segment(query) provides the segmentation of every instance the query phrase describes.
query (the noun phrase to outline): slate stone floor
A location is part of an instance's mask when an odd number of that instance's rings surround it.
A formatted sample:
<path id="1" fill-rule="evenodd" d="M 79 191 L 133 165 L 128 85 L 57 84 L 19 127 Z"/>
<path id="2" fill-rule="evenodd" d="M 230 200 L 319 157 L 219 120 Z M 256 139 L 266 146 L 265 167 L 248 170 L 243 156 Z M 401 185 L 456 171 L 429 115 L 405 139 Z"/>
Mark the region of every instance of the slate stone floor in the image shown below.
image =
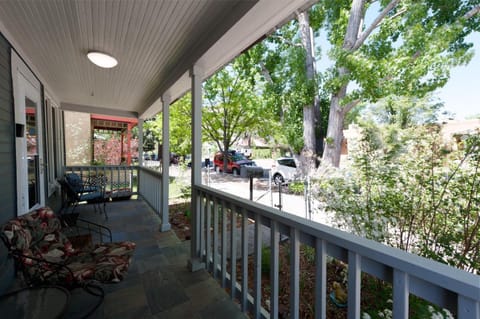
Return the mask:
<path id="1" fill-rule="evenodd" d="M 130 319 L 149 318 L 193 318 L 197 319 L 234 318 L 248 318 L 241 312 L 239 307 L 207 272 L 202 270 L 192 273 L 187 269 L 190 247 L 190 241 L 182 242 L 178 239 L 173 231 L 159 232 L 160 220 L 150 207 L 142 200 L 133 199 L 107 203 L 108 221 L 100 213 L 95 213 L 92 205 L 79 205 L 74 212 L 79 212 L 81 217 L 108 226 L 112 231 L 114 241 L 128 240 L 136 242 L 137 246 L 131 266 L 125 279 L 119 283 L 103 285 L 106 294 L 104 301 L 91 318 L 107 319 L 114 318 Z M 84 291 L 79 290 L 73 292 L 66 318 L 76 318 L 81 311 L 87 308 L 90 301 Z"/>

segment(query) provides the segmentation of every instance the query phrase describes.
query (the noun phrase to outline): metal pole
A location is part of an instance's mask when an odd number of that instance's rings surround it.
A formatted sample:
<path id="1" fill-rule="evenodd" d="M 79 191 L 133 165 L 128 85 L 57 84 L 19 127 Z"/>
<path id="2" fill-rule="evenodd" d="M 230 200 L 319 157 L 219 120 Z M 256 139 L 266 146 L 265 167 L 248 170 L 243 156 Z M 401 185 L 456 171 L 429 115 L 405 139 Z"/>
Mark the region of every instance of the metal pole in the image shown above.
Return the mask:
<path id="1" fill-rule="evenodd" d="M 207 174 L 207 186 L 210 186 L 210 164 L 208 164 L 208 167 L 206 164 Z"/>
<path id="2" fill-rule="evenodd" d="M 307 189 L 308 185 L 307 177 L 304 181 L 304 193 L 305 209 L 305 217 L 307 220 L 308 216 L 308 193 Z"/>
<path id="3" fill-rule="evenodd" d="M 253 177 L 249 177 L 250 181 L 250 201 L 254 200 L 253 199 Z"/>
<path id="4" fill-rule="evenodd" d="M 272 183 L 271 168 L 269 171 L 269 189 L 270 197 L 271 207 L 274 207 L 273 200 Z"/>
<path id="5" fill-rule="evenodd" d="M 278 184 L 279 192 L 279 203 L 278 205 L 274 205 L 278 208 L 279 208 L 280 212 L 282 209 L 282 196 L 281 187 L 282 187 L 281 183 Z"/>
<path id="6" fill-rule="evenodd" d="M 312 219 L 311 212 L 311 185 L 310 176 L 307 176 L 307 195 L 308 211 L 310 221 Z"/>

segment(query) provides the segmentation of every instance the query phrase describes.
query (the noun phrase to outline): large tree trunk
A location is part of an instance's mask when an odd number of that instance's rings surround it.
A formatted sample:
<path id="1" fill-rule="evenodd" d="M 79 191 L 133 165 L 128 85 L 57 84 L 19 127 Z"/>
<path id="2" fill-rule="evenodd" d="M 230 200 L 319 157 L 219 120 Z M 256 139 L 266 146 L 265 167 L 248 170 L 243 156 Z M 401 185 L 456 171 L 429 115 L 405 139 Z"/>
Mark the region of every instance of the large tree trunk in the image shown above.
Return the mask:
<path id="1" fill-rule="evenodd" d="M 331 165 L 335 167 L 339 167 L 340 162 L 342 139 L 343 141 L 343 126 L 345 118 L 345 113 L 340 104 L 341 99 L 345 97 L 346 87 L 345 85 L 337 94 L 332 97 L 331 101 L 328 121 L 327 136 L 324 145 L 324 150 L 322 160 L 322 165 Z"/>
<path id="2" fill-rule="evenodd" d="M 306 175 L 314 170 L 316 166 L 316 134 L 317 116 L 316 108 L 319 108 L 319 98 L 317 93 L 314 94 L 313 105 L 305 105 L 303 108 L 303 133 L 304 145 L 301 156 L 301 159 L 303 163 L 304 173 Z M 314 54 L 313 33 L 309 21 L 309 16 L 307 11 L 299 13 L 297 16 L 300 27 L 302 45 L 305 51 L 305 55 L 306 77 L 309 85 L 315 82 L 315 61 Z M 315 87 L 315 93 L 317 90 Z"/>
<path id="3" fill-rule="evenodd" d="M 325 147 L 322 159 L 322 164 L 338 167 L 340 163 L 341 148 L 343 137 L 343 125 L 346 113 L 350 110 L 352 106 L 347 107 L 341 105 L 341 101 L 345 98 L 349 81 L 347 78 L 350 71 L 344 67 L 338 67 L 338 77 L 343 78 L 343 85 L 333 94 L 331 99 L 328 124 L 326 141 L 324 142 Z M 343 45 L 343 49 L 349 51 L 355 50 L 356 44 L 363 18 L 364 12 L 364 4 L 365 0 L 353 0 L 346 32 Z"/>

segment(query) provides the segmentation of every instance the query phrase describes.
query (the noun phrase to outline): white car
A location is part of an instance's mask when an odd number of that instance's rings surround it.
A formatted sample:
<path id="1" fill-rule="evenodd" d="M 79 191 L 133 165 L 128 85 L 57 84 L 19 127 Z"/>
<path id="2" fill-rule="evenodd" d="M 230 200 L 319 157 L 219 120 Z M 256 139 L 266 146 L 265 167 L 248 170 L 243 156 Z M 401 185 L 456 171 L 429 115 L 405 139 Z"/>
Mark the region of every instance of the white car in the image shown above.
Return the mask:
<path id="1" fill-rule="evenodd" d="M 272 167 L 272 181 L 277 185 L 282 184 L 289 181 L 294 179 L 297 172 L 297 166 L 294 158 L 290 157 L 283 157 L 276 159 Z"/>

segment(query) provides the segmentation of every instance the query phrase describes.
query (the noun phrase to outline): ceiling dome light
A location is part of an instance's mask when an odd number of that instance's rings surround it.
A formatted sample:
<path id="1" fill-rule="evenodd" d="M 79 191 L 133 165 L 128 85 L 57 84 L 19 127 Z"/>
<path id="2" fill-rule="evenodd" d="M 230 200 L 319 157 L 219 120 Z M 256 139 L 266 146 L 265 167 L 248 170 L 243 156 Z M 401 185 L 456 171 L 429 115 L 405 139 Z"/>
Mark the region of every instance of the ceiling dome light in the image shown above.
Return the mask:
<path id="1" fill-rule="evenodd" d="M 113 57 L 107 54 L 95 51 L 91 51 L 87 53 L 87 55 L 88 59 L 93 63 L 98 66 L 104 68 L 111 68 L 115 67 L 118 63 L 118 61 Z"/>

